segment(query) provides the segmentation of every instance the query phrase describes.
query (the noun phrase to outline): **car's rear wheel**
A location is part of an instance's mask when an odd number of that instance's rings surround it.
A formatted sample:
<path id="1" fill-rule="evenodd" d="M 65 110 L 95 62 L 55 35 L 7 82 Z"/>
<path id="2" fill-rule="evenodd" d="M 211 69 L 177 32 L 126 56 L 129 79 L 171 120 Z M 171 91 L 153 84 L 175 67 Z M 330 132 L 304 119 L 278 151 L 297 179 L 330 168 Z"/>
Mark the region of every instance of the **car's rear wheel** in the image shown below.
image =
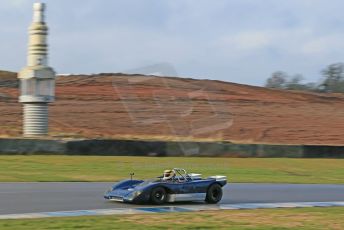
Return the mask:
<path id="1" fill-rule="evenodd" d="M 158 187 L 154 188 L 151 192 L 151 202 L 154 204 L 159 204 L 157 205 L 164 204 L 166 202 L 167 198 L 167 194 L 165 189 L 161 187 Z"/>
<path id="2" fill-rule="evenodd" d="M 222 188 L 218 183 L 212 185 L 208 188 L 205 201 L 208 203 L 213 204 L 218 203 L 222 198 L 223 193 Z"/>

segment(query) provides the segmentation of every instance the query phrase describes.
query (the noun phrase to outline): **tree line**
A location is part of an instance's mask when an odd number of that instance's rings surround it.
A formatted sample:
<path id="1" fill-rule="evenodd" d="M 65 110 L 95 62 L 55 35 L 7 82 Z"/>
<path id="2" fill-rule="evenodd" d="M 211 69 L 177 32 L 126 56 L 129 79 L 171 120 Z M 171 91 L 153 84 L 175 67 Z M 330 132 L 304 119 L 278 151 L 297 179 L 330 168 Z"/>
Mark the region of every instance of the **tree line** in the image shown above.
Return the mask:
<path id="1" fill-rule="evenodd" d="M 304 79 L 301 74 L 291 75 L 285 72 L 281 71 L 277 71 L 272 73 L 271 77 L 266 80 L 265 87 L 272 88 L 291 90 L 299 90 L 319 92 L 327 92 L 340 93 L 344 93 L 344 63 L 336 63 L 329 65 L 321 71 L 321 77 L 320 83 L 311 82 L 307 83 L 303 83 Z"/>

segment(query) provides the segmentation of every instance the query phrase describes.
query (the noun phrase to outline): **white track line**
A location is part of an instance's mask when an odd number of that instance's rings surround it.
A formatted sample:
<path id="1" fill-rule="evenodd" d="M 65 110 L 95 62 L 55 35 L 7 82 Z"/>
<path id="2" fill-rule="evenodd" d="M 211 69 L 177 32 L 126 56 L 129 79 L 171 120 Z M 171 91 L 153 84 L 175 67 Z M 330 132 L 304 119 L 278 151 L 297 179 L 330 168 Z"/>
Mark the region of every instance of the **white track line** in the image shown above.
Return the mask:
<path id="1" fill-rule="evenodd" d="M 106 209 L 84 210 L 68 211 L 48 212 L 32 213 L 16 214 L 0 215 L 0 219 L 32 219 L 37 218 L 60 217 L 87 216 L 108 215 L 138 214 L 151 213 L 181 212 L 201 211 L 218 210 L 226 210 L 249 209 L 272 208 L 290 208 L 313 207 L 344 207 L 344 201 L 334 201 L 332 202 L 294 202 L 272 203 L 249 203 L 231 204 L 209 205 L 194 205 L 162 206 L 146 207 L 126 208 Z"/>

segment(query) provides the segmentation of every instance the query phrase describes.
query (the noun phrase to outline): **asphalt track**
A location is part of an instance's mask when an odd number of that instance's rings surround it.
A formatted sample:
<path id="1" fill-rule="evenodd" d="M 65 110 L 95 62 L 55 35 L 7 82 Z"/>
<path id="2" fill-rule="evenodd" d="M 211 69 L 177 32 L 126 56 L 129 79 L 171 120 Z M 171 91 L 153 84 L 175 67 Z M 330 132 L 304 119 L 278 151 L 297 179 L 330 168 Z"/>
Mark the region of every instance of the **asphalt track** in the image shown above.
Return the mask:
<path id="1" fill-rule="evenodd" d="M 98 209 L 129 208 L 138 207 L 135 205 L 105 201 L 102 196 L 105 190 L 107 190 L 111 183 L 92 183 L 72 182 L 70 183 L 0 183 L 0 215 L 40 212 L 69 211 L 77 210 Z M 224 195 L 221 204 L 259 203 L 296 202 L 321 202 L 344 201 L 344 185 L 328 185 L 322 184 L 318 185 L 310 184 L 274 184 L 230 183 L 224 189 Z M 182 207 L 186 203 L 176 203 Z M 145 207 L 145 205 L 140 205 L 140 207 Z M 196 205 L 199 203 L 191 203 Z"/>

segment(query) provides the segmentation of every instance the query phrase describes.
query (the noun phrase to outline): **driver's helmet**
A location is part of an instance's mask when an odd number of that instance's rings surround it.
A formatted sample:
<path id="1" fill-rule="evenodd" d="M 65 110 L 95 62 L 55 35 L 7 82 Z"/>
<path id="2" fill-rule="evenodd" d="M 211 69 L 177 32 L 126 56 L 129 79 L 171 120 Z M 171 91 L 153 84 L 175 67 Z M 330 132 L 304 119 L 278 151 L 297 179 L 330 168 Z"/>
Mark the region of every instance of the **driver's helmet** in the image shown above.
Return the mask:
<path id="1" fill-rule="evenodd" d="M 174 170 L 164 170 L 163 176 L 163 180 L 168 180 L 172 179 L 175 175 L 175 174 Z"/>

